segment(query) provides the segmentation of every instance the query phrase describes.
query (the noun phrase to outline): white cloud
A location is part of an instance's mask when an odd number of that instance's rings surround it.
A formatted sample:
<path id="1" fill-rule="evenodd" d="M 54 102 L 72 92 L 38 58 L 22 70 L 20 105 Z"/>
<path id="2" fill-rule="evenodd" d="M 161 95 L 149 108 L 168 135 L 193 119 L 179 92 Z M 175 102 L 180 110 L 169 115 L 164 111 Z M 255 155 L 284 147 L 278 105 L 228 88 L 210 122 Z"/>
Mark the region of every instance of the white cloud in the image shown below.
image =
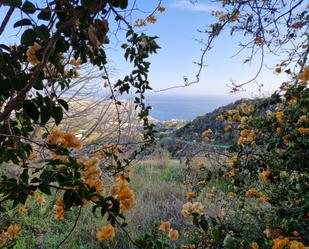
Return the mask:
<path id="1" fill-rule="evenodd" d="M 175 0 L 171 5 L 172 8 L 175 8 L 185 10 L 203 12 L 210 12 L 214 10 L 218 10 L 218 8 L 216 6 L 207 4 L 205 3 L 195 2 L 194 0 L 194 3 L 190 2 L 190 0 Z"/>

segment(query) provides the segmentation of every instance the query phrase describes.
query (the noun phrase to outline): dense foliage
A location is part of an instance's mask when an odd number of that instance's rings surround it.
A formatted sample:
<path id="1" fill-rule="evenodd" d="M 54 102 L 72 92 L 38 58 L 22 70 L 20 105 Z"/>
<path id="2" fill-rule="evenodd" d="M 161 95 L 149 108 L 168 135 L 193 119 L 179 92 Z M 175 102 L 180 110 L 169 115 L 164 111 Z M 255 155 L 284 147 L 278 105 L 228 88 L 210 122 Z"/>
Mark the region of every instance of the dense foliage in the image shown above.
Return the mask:
<path id="1" fill-rule="evenodd" d="M 23 16 L 13 26 L 20 31 L 16 45 L 0 44 L 0 161 L 1 165 L 0 196 L 0 217 L 16 207 L 21 214 L 27 213 L 27 203 L 33 198 L 38 205 L 44 205 L 46 196 L 54 195 L 53 206 L 53 217 L 59 221 L 64 220 L 70 211 L 77 211 L 77 216 L 71 231 L 57 247 L 61 247 L 76 226 L 82 209 L 91 206 L 94 215 L 99 214 L 104 225 L 96 234 L 96 239 L 103 242 L 99 245 L 107 249 L 119 230 L 123 231 L 132 245 L 138 248 L 241 248 L 303 249 L 308 242 L 309 227 L 308 223 L 309 201 L 308 191 L 309 101 L 309 69 L 307 58 L 309 51 L 308 35 L 309 9 L 302 0 L 282 1 L 269 0 L 241 1 L 220 1 L 224 10 L 212 12 L 219 20 L 204 32 L 209 36 L 202 54 L 196 81 L 190 82 L 186 79 L 186 86 L 198 82 L 204 63 L 204 56 L 211 47 L 214 40 L 224 29 L 229 27 L 232 35 L 238 32 L 249 40 L 240 47 L 250 49 L 250 55 L 244 62 L 249 62 L 260 52 L 262 65 L 257 71 L 257 75 L 261 72 L 265 52 L 278 53 L 285 56 L 275 69 L 275 73 L 285 73 L 288 79 L 277 92 L 265 100 L 242 103 L 218 116 L 213 128 L 201 125 L 201 147 L 196 151 L 187 151 L 184 161 L 187 175 L 184 183 L 189 189 L 186 197 L 188 201 L 179 212 L 189 221 L 181 228 L 167 220 L 155 225 L 153 230 L 134 240 L 127 231 L 124 213 L 136 205 L 135 194 L 130 186 L 130 165 L 139 152 L 155 140 L 154 127 L 148 120 L 150 107 L 144 104 L 144 93 L 151 88 L 148 79 L 150 64 L 147 58 L 159 48 L 155 38 L 138 31 L 140 27 L 156 22 L 155 13 L 165 11 L 159 2 L 153 13 L 144 18 L 137 19 L 132 26 L 129 16 L 122 13 L 132 13 L 127 0 L 83 1 L 58 0 L 39 3 L 17 0 L 4 0 L 0 4 L 8 10 L 0 28 L 0 35 L 4 32 L 13 12 L 18 10 Z M 59 89 L 70 89 L 75 79 L 79 77 L 80 66 L 88 64 L 102 71 L 102 81 L 110 89 L 111 99 L 115 106 L 119 129 L 115 141 L 87 152 L 81 151 L 82 143 L 74 133 L 54 128 L 61 125 L 65 113 L 70 107 L 64 97 L 60 97 Z M 122 104 L 115 96 L 131 92 L 136 96 L 134 102 L 142 127 L 143 141 L 136 142 L 137 148 L 124 154 L 126 144 L 122 142 L 121 121 L 117 106 Z M 132 72 L 113 84 L 109 74 L 105 45 L 109 41 L 108 36 L 111 23 L 118 26 L 118 32 L 123 32 L 126 42 L 121 45 L 125 58 L 133 67 Z M 24 224 L 11 224 L 9 220 L 0 225 L 0 247 L 13 247 Z M 207 151 L 207 147 L 215 138 L 218 121 L 225 131 L 230 131 L 235 142 L 231 147 Z M 220 213 L 211 216 L 206 208 L 207 201 L 220 207 Z M 256 79 L 255 75 L 251 81 L 233 85 L 234 91 Z M 215 181 L 223 183 L 221 190 L 214 186 Z M 211 168 L 206 164 L 211 161 Z"/>

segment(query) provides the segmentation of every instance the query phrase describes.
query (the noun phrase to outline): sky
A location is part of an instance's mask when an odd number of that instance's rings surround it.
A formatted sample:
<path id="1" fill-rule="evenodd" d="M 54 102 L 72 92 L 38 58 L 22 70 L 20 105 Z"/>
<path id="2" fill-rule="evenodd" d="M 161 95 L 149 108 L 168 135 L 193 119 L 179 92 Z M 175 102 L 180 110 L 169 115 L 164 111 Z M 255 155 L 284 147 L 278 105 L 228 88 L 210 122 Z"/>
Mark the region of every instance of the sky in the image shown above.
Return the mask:
<path id="1" fill-rule="evenodd" d="M 149 77 L 154 93 L 166 88 L 184 84 L 183 77 L 185 76 L 193 80 L 198 68 L 193 62 L 200 58 L 202 45 L 196 39 L 207 38 L 198 32 L 198 29 L 203 30 L 210 24 L 215 21 L 211 14 L 212 11 L 219 8 L 210 0 L 199 0 L 197 4 L 192 4 L 187 0 L 162 0 L 162 6 L 166 7 L 166 12 L 157 15 L 158 22 L 154 25 L 150 24 L 142 30 L 149 34 L 159 36 L 158 42 L 161 48 L 158 53 L 149 58 L 152 64 Z M 238 50 L 238 44 L 240 37 L 231 37 L 228 33 L 224 33 L 213 43 L 213 49 L 209 51 L 205 58 L 205 63 L 207 66 L 203 69 L 199 83 L 188 87 L 175 89 L 161 92 L 159 94 L 181 95 L 218 96 L 231 96 L 235 98 L 235 94 L 231 95 L 230 89 L 227 85 L 233 80 L 239 83 L 245 82 L 253 77 L 256 73 L 260 57 L 257 57 L 251 66 L 242 64 L 247 54 L 241 54 L 236 57 L 231 58 Z M 123 57 L 123 51 L 120 47 L 123 37 L 117 34 L 117 43 L 113 34 L 110 34 L 111 42 L 106 48 L 110 66 L 116 69 L 117 73 L 114 78 L 115 82 L 129 71 L 130 67 Z M 274 67 L 281 60 L 272 56 L 266 56 L 264 67 L 258 79 L 258 84 L 263 84 L 262 93 L 268 95 L 272 93 L 284 80 L 284 76 L 279 76 L 274 73 Z M 12 21 L 10 22 L 4 35 L 0 36 L 0 42 L 13 42 L 17 40 L 16 35 L 17 31 L 13 30 L 12 26 L 19 16 L 15 12 Z M 245 90 L 238 93 L 236 97 L 254 97 L 259 96 L 257 84 L 251 83 Z M 144 11 L 151 11 L 157 6 L 158 0 L 137 0 L 137 7 Z M 144 17 L 148 13 L 136 12 L 132 17 L 132 22 L 139 17 Z M 0 12 L 0 17 L 4 16 L 5 11 L 1 7 Z"/>
<path id="2" fill-rule="evenodd" d="M 193 80 L 198 68 L 193 62 L 199 60 L 203 46 L 196 40 L 207 37 L 199 33 L 198 30 L 204 30 L 210 24 L 216 20 L 211 14 L 212 11 L 221 8 L 211 0 L 199 0 L 197 4 L 190 3 L 189 0 L 162 0 L 162 6 L 166 7 L 166 12 L 157 15 L 158 22 L 154 25 L 150 24 L 142 30 L 159 37 L 158 42 L 161 47 L 157 54 L 151 57 L 152 66 L 151 64 L 150 80 L 154 90 L 157 91 L 170 87 L 184 84 L 183 76 L 186 76 Z M 231 96 L 229 86 L 232 80 L 241 83 L 249 80 L 256 74 L 260 61 L 259 55 L 251 65 L 244 65 L 243 62 L 246 57 L 246 53 L 240 55 L 232 58 L 239 49 L 238 45 L 240 37 L 231 37 L 226 31 L 214 42 L 213 49 L 209 51 L 205 59 L 206 66 L 203 70 L 201 79 L 199 83 L 185 88 L 178 88 L 162 92 L 160 94 L 198 95 L 227 96 Z M 278 88 L 279 84 L 284 81 L 284 77 L 276 75 L 273 70 L 275 66 L 281 59 L 266 55 L 265 63 L 263 70 L 257 80 L 258 84 L 263 84 L 262 93 L 268 95 Z M 259 96 L 257 83 L 253 83 L 235 95 L 241 97 L 254 97 Z M 145 1 L 137 1 L 137 4 L 140 9 L 152 11 L 157 4 L 158 0 L 149 0 Z M 121 73 L 126 67 L 122 58 L 117 56 L 112 53 L 120 50 L 111 51 L 111 58 L 118 58 L 112 61 Z"/>

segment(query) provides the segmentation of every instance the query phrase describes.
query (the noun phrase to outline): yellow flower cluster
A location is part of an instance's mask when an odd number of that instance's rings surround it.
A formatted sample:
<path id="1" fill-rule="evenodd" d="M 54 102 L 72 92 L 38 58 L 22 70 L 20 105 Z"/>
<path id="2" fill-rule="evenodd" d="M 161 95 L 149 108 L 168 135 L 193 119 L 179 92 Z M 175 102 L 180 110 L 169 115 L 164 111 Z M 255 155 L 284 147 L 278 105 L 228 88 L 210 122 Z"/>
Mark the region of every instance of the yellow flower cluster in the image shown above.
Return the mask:
<path id="1" fill-rule="evenodd" d="M 157 22 L 157 18 L 153 15 L 149 15 L 146 19 L 140 18 L 136 19 L 134 23 L 134 26 L 138 27 L 142 27 L 147 25 L 147 23 L 155 24 Z M 157 5 L 159 6 L 155 9 L 159 12 L 162 13 L 166 11 L 166 8 L 160 5 Z"/>
<path id="2" fill-rule="evenodd" d="M 299 127 L 301 128 L 298 128 L 299 133 L 303 135 L 305 135 L 309 134 L 309 128 Z"/>
<path id="3" fill-rule="evenodd" d="M 107 159 L 112 159 L 111 154 L 115 155 L 123 153 L 123 149 L 121 145 L 104 145 L 96 152 L 96 156 Z"/>
<path id="4" fill-rule="evenodd" d="M 27 53 L 27 58 L 28 62 L 29 62 L 33 65 L 35 66 L 41 63 L 39 59 L 38 59 L 36 55 L 37 51 L 38 51 L 42 48 L 38 43 L 34 43 L 34 45 L 28 48 Z"/>
<path id="5" fill-rule="evenodd" d="M 74 66 L 74 69 L 79 69 L 81 64 L 82 64 L 82 61 L 79 59 L 77 60 L 73 58 L 73 59 L 70 60 L 70 64 Z"/>
<path id="6" fill-rule="evenodd" d="M 129 187 L 127 180 L 126 180 L 121 177 L 115 177 L 114 180 L 114 185 L 111 189 L 110 191 L 114 198 L 119 200 L 120 202 L 120 207 L 122 211 L 125 211 L 131 209 L 135 206 L 135 195 L 134 193 Z"/>
<path id="7" fill-rule="evenodd" d="M 280 74 L 282 71 L 281 67 L 276 67 L 275 72 L 278 74 Z"/>
<path id="8" fill-rule="evenodd" d="M 212 187 L 210 191 L 206 194 L 206 198 L 209 199 L 213 199 L 218 191 L 216 187 Z"/>
<path id="9" fill-rule="evenodd" d="M 57 220 L 63 220 L 64 218 L 65 211 L 64 208 L 64 204 L 63 197 L 60 197 L 56 202 L 54 206 L 53 213 L 54 211 L 54 218 Z"/>
<path id="10" fill-rule="evenodd" d="M 270 198 L 270 197 L 265 194 L 262 193 L 257 191 L 256 189 L 252 188 L 250 189 L 245 192 L 245 196 L 248 197 L 253 197 L 258 198 L 259 201 L 263 203 L 265 203 L 269 202 Z"/>
<path id="11" fill-rule="evenodd" d="M 110 224 L 107 225 L 103 227 L 102 228 L 99 232 L 97 232 L 96 236 L 97 240 L 109 240 L 109 241 L 113 240 L 116 234 L 116 230 L 115 227 Z"/>
<path id="12" fill-rule="evenodd" d="M 241 119 L 241 118 L 240 114 L 239 109 L 233 109 L 226 111 L 228 121 L 240 121 Z"/>
<path id="13" fill-rule="evenodd" d="M 256 45 L 262 45 L 263 43 L 263 38 L 259 35 L 256 36 L 254 41 Z"/>
<path id="14" fill-rule="evenodd" d="M 170 229 L 168 236 L 170 240 L 175 241 L 179 238 L 179 232 L 175 229 Z"/>
<path id="15" fill-rule="evenodd" d="M 161 223 L 159 227 L 159 231 L 160 230 L 165 233 L 168 234 L 169 239 L 173 241 L 177 240 L 179 237 L 179 232 L 175 229 L 171 228 L 171 225 L 169 221 L 161 221 Z"/>
<path id="16" fill-rule="evenodd" d="M 202 139 L 205 141 L 209 141 L 210 138 L 209 137 L 212 132 L 212 131 L 210 128 L 206 130 L 202 133 Z"/>
<path id="17" fill-rule="evenodd" d="M 139 18 L 135 21 L 134 26 L 139 27 L 146 26 L 147 24 L 147 23 L 144 19 L 140 18 Z"/>
<path id="18" fill-rule="evenodd" d="M 228 172 L 225 172 L 223 175 L 223 177 L 232 177 L 236 176 L 239 171 L 238 169 L 233 169 Z"/>
<path id="19" fill-rule="evenodd" d="M 17 225 L 13 225 L 13 224 L 9 226 L 5 232 L 0 232 L 0 246 L 1 248 L 5 246 L 10 241 L 14 239 L 19 232 L 20 234 L 21 228 Z"/>
<path id="20" fill-rule="evenodd" d="M 234 198 L 238 195 L 234 192 L 228 192 L 228 196 L 231 198 Z"/>
<path id="21" fill-rule="evenodd" d="M 188 202 L 184 204 L 182 208 L 181 213 L 184 217 L 188 217 L 192 216 L 192 213 L 204 214 L 205 208 L 200 202 L 196 202 L 192 203 L 193 202 Z"/>
<path id="22" fill-rule="evenodd" d="M 226 164 L 228 168 L 232 168 L 237 161 L 238 159 L 237 155 L 235 155 L 229 160 L 228 160 Z"/>
<path id="23" fill-rule="evenodd" d="M 291 241 L 289 245 L 289 249 L 305 249 L 305 248 L 304 244 L 298 241 L 294 240 L 292 241 Z"/>
<path id="24" fill-rule="evenodd" d="M 186 198 L 188 201 L 192 201 L 196 196 L 194 192 L 191 191 L 186 193 Z"/>
<path id="25" fill-rule="evenodd" d="M 252 188 L 250 189 L 245 192 L 245 196 L 248 197 L 260 197 L 260 194 L 256 189 Z"/>
<path id="26" fill-rule="evenodd" d="M 68 163 L 69 161 L 68 157 L 64 155 L 58 155 L 54 153 L 52 155 L 53 160 L 59 160 L 64 163 Z"/>
<path id="27" fill-rule="evenodd" d="M 151 15 L 147 17 L 146 20 L 149 24 L 150 23 L 155 24 L 157 22 L 157 18 L 155 16 Z"/>
<path id="28" fill-rule="evenodd" d="M 86 184 L 91 188 L 91 187 L 95 187 L 97 195 L 102 196 L 105 194 L 104 184 L 102 179 L 101 178 L 102 172 L 99 166 L 99 162 L 98 158 L 94 157 L 90 157 L 92 158 L 82 158 L 78 160 L 78 163 L 82 165 L 82 170 L 81 174 Z M 93 200 L 97 200 L 95 196 Z M 87 203 L 88 202 L 84 203 L 87 204 Z"/>
<path id="29" fill-rule="evenodd" d="M 28 209 L 27 206 L 23 205 L 21 205 L 18 210 L 20 214 L 22 214 L 26 213 Z"/>
<path id="30" fill-rule="evenodd" d="M 166 8 L 160 5 L 157 7 L 157 10 L 161 13 L 165 12 L 166 10 Z"/>
<path id="31" fill-rule="evenodd" d="M 262 171 L 260 174 L 260 180 L 264 182 L 270 181 L 269 180 L 270 174 L 270 170 L 269 169 Z"/>
<path id="32" fill-rule="evenodd" d="M 246 116 L 242 117 L 241 116 L 240 123 L 237 128 L 239 129 L 243 129 L 249 120 L 249 117 L 244 117 Z"/>
<path id="33" fill-rule="evenodd" d="M 44 205 L 46 201 L 45 198 L 41 195 L 37 195 L 36 198 L 36 202 L 40 205 Z"/>
<path id="34" fill-rule="evenodd" d="M 305 249 L 305 248 L 304 244 L 300 242 L 295 240 L 291 241 L 290 242 L 289 238 L 285 237 L 285 238 L 278 239 L 274 239 L 273 241 L 273 245 L 272 249 Z"/>
<path id="35" fill-rule="evenodd" d="M 250 245 L 252 249 L 259 249 L 259 246 L 257 242 L 252 242 Z"/>
<path id="36" fill-rule="evenodd" d="M 283 120 L 283 112 L 277 112 L 276 114 L 276 118 L 278 123 L 281 124 Z"/>
<path id="37" fill-rule="evenodd" d="M 298 79 L 304 82 L 308 82 L 309 80 L 309 66 L 306 66 L 303 71 L 303 72 L 299 74 Z"/>
<path id="38" fill-rule="evenodd" d="M 205 162 L 201 161 L 200 161 L 197 163 L 197 167 L 200 169 L 205 169 L 206 167 L 206 166 Z"/>
<path id="39" fill-rule="evenodd" d="M 255 137 L 255 132 L 252 130 L 245 130 L 247 129 L 240 131 L 240 135 L 241 135 L 238 140 L 238 145 L 241 145 L 248 142 L 253 142 L 253 141 Z"/>
<path id="40" fill-rule="evenodd" d="M 70 148 L 80 149 L 81 147 L 81 143 L 80 141 L 74 134 L 60 131 L 56 129 L 55 129 L 53 130 L 52 130 L 48 138 L 48 143 L 56 145 L 59 145 L 63 147 Z"/>
<path id="41" fill-rule="evenodd" d="M 230 20 L 232 22 L 238 21 L 236 20 L 239 18 L 240 14 L 241 13 L 237 10 L 235 10 L 232 14 Z"/>
<path id="42" fill-rule="evenodd" d="M 301 29 L 304 25 L 304 23 L 303 22 L 297 21 L 298 22 L 294 22 L 291 26 L 293 29 Z"/>

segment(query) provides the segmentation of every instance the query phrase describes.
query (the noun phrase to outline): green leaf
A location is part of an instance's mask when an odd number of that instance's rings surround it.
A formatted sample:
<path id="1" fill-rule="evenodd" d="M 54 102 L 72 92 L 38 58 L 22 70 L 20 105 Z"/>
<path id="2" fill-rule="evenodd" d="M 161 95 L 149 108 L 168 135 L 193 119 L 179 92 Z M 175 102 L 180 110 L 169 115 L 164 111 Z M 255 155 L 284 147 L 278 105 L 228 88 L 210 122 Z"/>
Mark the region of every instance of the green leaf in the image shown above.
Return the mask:
<path id="1" fill-rule="evenodd" d="M 230 249 L 234 249 L 238 248 L 237 245 L 237 240 L 233 237 L 231 235 L 227 235 L 224 240 L 223 243 L 223 248 Z"/>
<path id="2" fill-rule="evenodd" d="M 218 243 L 222 238 L 222 230 L 220 226 L 215 226 L 214 228 L 213 226 L 212 233 L 214 241 Z"/>
<path id="3" fill-rule="evenodd" d="M 25 183 L 23 184 L 28 184 L 29 177 L 28 170 L 29 169 L 24 169 L 21 175 L 20 174 L 20 179 Z"/>
<path id="4" fill-rule="evenodd" d="M 50 187 L 46 184 L 42 184 L 44 185 L 39 185 L 39 187 L 38 187 L 40 191 L 48 195 L 51 195 Z"/>
<path id="5" fill-rule="evenodd" d="M 83 6 L 88 7 L 92 2 L 92 0 L 81 0 L 82 7 Z"/>
<path id="6" fill-rule="evenodd" d="M 45 9 L 41 11 L 38 15 L 38 19 L 49 21 L 51 17 L 51 15 L 50 8 L 45 8 Z"/>
<path id="7" fill-rule="evenodd" d="M 11 48 L 7 46 L 4 44 L 0 44 L 0 48 L 8 51 L 9 52 L 11 52 Z"/>
<path id="8" fill-rule="evenodd" d="M 22 6 L 22 10 L 26 13 L 31 14 L 35 13 L 36 9 L 35 5 L 29 1 L 26 1 Z"/>
<path id="9" fill-rule="evenodd" d="M 56 125 L 59 125 L 61 121 L 63 118 L 63 111 L 61 107 L 59 106 L 54 106 L 52 107 L 53 115 L 53 116 L 55 120 Z"/>
<path id="10" fill-rule="evenodd" d="M 1 206 L 0 207 L 0 214 L 2 212 L 6 212 L 7 211 L 5 207 Z"/>
<path id="11" fill-rule="evenodd" d="M 120 0 L 119 5 L 119 6 L 121 9 L 125 9 L 128 5 L 128 0 Z"/>
<path id="12" fill-rule="evenodd" d="M 23 45 L 32 46 L 34 43 L 36 39 L 36 33 L 33 29 L 29 29 L 27 30 L 22 34 L 21 38 L 21 42 Z"/>
<path id="13" fill-rule="evenodd" d="M 59 53 L 63 52 L 62 53 L 66 52 L 69 48 L 69 46 L 68 41 L 67 43 L 63 37 L 60 37 L 57 42 L 56 45 L 55 49 L 55 53 Z"/>
<path id="14" fill-rule="evenodd" d="M 43 106 L 41 108 L 41 116 L 40 114 L 41 121 L 41 125 L 45 125 L 47 123 L 51 116 L 50 114 L 50 110 L 47 107 Z"/>
<path id="15" fill-rule="evenodd" d="M 35 29 L 36 34 L 37 32 L 38 37 L 45 41 L 47 41 L 50 37 L 49 29 L 48 29 L 46 25 L 41 25 Z"/>
<path id="16" fill-rule="evenodd" d="M 37 80 L 33 86 L 36 90 L 43 90 L 44 86 L 42 81 L 41 80 Z M 39 59 L 41 59 L 40 57 Z M 38 59 L 38 56 L 37 57 Z"/>
<path id="17" fill-rule="evenodd" d="M 199 226 L 206 232 L 207 232 L 209 225 L 208 227 L 208 223 L 205 217 L 205 215 L 202 215 L 200 219 Z"/>
<path id="18" fill-rule="evenodd" d="M 33 102 L 29 100 L 25 100 L 23 104 L 23 109 L 27 116 L 28 116 L 35 121 L 37 121 L 39 119 L 40 113 L 37 107 Z"/>
<path id="19" fill-rule="evenodd" d="M 30 19 L 24 18 L 26 19 L 22 19 L 18 21 L 14 24 L 14 28 L 23 26 L 27 26 L 32 25 L 32 21 Z"/>
<path id="20" fill-rule="evenodd" d="M 66 101 L 62 99 L 58 99 L 58 103 L 63 107 L 64 107 L 64 108 L 67 112 L 69 110 L 69 106 L 67 102 Z"/>

